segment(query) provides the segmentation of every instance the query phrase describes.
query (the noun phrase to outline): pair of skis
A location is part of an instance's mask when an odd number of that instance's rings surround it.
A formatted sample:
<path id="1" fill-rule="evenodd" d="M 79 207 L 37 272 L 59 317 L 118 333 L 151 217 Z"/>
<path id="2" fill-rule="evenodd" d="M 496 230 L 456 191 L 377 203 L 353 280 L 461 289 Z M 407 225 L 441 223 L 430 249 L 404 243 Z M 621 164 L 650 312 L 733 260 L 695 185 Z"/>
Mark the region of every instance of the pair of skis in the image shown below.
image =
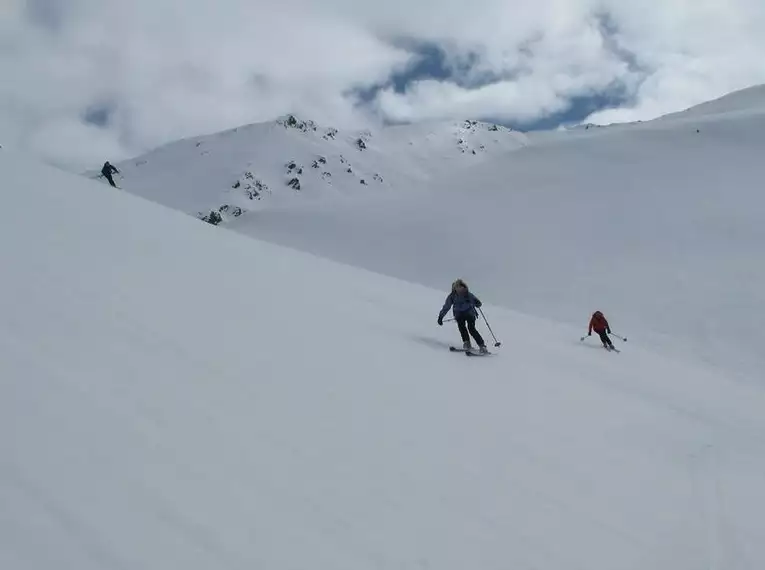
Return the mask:
<path id="1" fill-rule="evenodd" d="M 614 346 L 613 345 L 609 346 L 603 345 L 601 346 L 606 350 L 610 352 L 614 352 L 619 353 L 622 352 Z M 612 336 L 615 336 L 620 339 L 625 343 L 627 339 L 625 337 L 621 337 L 612 333 Z M 584 342 L 588 337 L 590 335 L 587 335 L 580 338 L 580 342 Z"/>
<path id="2" fill-rule="evenodd" d="M 489 351 L 483 352 L 483 353 L 473 348 L 467 349 L 459 347 L 451 346 L 448 349 L 452 352 L 463 352 L 467 356 L 488 356 L 493 354 Z"/>

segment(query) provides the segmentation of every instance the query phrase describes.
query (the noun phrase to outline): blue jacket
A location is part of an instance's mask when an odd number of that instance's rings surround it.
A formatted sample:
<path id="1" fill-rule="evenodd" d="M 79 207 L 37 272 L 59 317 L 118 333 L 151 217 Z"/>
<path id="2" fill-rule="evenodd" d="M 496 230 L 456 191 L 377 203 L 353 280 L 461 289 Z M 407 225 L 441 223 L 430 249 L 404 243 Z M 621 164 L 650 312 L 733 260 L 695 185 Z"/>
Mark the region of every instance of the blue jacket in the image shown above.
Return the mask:
<path id="1" fill-rule="evenodd" d="M 453 309 L 453 314 L 456 319 L 460 315 L 469 314 L 477 318 L 477 313 L 476 308 L 481 307 L 483 303 L 474 295 L 469 291 L 463 295 L 453 292 L 448 295 L 442 308 L 439 314 L 439 320 L 443 319 L 450 307 Z"/>

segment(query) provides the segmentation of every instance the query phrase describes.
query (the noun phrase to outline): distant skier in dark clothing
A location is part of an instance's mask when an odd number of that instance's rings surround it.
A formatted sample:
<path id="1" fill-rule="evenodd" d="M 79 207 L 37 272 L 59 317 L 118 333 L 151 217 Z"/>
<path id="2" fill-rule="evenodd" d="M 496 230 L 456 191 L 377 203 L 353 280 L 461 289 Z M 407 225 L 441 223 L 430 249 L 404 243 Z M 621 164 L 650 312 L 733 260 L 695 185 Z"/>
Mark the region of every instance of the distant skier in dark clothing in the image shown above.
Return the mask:
<path id="1" fill-rule="evenodd" d="M 113 179 L 112 174 L 115 173 L 119 173 L 118 169 L 109 163 L 109 161 L 106 161 L 103 166 L 101 170 L 101 174 L 105 177 L 112 187 L 117 187 Z"/>
<path id="2" fill-rule="evenodd" d="M 457 323 L 460 334 L 463 341 L 463 347 L 467 350 L 472 349 L 470 339 L 471 335 L 478 345 L 481 353 L 486 353 L 487 351 L 484 340 L 477 330 L 475 324 L 478 315 L 476 309 L 482 306 L 481 302 L 476 296 L 471 293 L 463 280 L 459 279 L 452 284 L 452 291 L 447 297 L 438 317 L 438 322 L 439 326 L 443 326 L 443 319 L 447 312 L 452 308 L 454 317 Z"/>
<path id="3" fill-rule="evenodd" d="M 607 319 L 601 311 L 596 311 L 592 316 L 589 325 L 588 332 L 588 336 L 591 336 L 593 330 L 599 335 L 605 349 L 613 349 L 614 345 L 608 335 L 612 333 Z"/>

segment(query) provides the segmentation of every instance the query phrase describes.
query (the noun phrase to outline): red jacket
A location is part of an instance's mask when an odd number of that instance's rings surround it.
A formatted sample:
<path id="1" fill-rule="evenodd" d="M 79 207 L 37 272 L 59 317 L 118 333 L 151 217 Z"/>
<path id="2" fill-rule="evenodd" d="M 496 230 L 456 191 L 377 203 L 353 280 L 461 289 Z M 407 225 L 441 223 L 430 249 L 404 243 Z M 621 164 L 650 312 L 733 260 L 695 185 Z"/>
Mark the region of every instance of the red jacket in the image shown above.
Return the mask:
<path id="1" fill-rule="evenodd" d="M 591 334 L 593 330 L 599 334 L 605 331 L 609 333 L 611 332 L 609 324 L 607 320 L 603 314 L 599 311 L 594 313 L 590 321 L 589 325 L 588 334 Z"/>

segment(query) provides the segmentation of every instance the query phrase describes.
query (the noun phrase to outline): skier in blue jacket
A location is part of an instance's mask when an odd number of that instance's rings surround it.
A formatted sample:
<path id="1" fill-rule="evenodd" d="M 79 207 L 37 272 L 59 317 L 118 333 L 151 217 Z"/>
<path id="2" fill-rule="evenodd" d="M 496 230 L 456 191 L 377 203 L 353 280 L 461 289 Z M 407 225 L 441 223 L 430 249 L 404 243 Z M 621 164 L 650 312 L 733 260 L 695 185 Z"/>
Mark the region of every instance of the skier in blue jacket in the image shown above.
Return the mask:
<path id="1" fill-rule="evenodd" d="M 438 322 L 439 326 L 443 326 L 443 318 L 451 307 L 458 326 L 461 337 L 463 341 L 463 347 L 467 350 L 472 348 L 470 339 L 471 335 L 478 345 L 481 353 L 487 352 L 484 340 L 477 330 L 475 325 L 478 314 L 476 309 L 482 306 L 481 301 L 473 294 L 469 290 L 463 279 L 457 279 L 452 285 L 452 291 L 447 297 L 438 317 Z"/>

